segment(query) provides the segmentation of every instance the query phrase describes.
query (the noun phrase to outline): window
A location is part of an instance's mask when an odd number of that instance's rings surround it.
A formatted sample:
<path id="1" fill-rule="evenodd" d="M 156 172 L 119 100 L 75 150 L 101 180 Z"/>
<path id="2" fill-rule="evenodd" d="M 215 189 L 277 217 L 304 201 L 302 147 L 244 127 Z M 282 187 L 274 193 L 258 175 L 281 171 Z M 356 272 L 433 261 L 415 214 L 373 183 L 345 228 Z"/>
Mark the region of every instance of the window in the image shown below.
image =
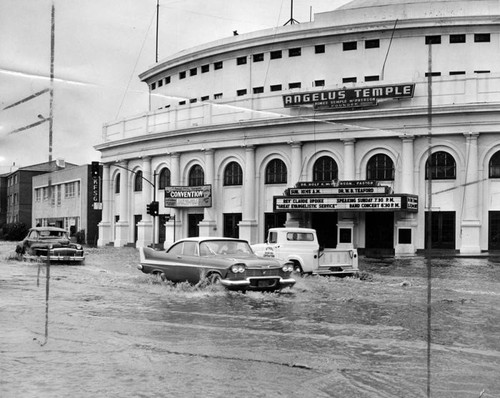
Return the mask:
<path id="1" fill-rule="evenodd" d="M 189 186 L 199 186 L 204 184 L 204 172 L 201 166 L 199 165 L 196 165 L 192 166 L 189 172 L 188 183 Z"/>
<path id="2" fill-rule="evenodd" d="M 214 64 L 214 68 L 215 70 L 219 70 L 223 68 L 223 62 L 221 61 L 216 62 Z"/>
<path id="3" fill-rule="evenodd" d="M 453 44 L 456 43 L 465 43 L 466 41 L 466 35 L 464 34 L 451 34 L 449 38 L 449 43 Z"/>
<path id="4" fill-rule="evenodd" d="M 197 101 L 197 99 L 195 98 L 193 98 L 188 101 L 191 103 L 196 103 Z"/>
<path id="5" fill-rule="evenodd" d="M 289 89 L 294 89 L 301 88 L 301 83 L 299 82 L 292 82 L 294 83 L 289 83 Z"/>
<path id="6" fill-rule="evenodd" d="M 233 161 L 226 166 L 224 173 L 224 183 L 223 181 L 224 186 L 242 185 L 243 181 L 243 174 L 241 166 L 237 162 Z"/>
<path id="7" fill-rule="evenodd" d="M 264 91 L 264 87 L 254 87 L 253 89 L 253 93 L 256 94 L 263 93 Z"/>
<path id="8" fill-rule="evenodd" d="M 143 180 L 142 175 L 142 171 L 139 171 L 135 173 L 134 190 L 136 192 L 142 191 L 142 184 Z"/>
<path id="9" fill-rule="evenodd" d="M 456 179 L 456 164 L 454 158 L 449 153 L 442 151 L 438 151 L 440 152 L 433 153 L 426 163 L 426 174 L 425 178 L 429 180 L 429 173 L 431 178 L 432 179 Z"/>
<path id="10" fill-rule="evenodd" d="M 285 164 L 282 160 L 278 159 L 272 159 L 268 164 L 266 168 L 265 175 L 265 184 L 283 184 L 287 183 L 287 169 Z"/>
<path id="11" fill-rule="evenodd" d="M 356 50 L 357 48 L 357 42 L 355 41 L 351 41 L 353 42 L 344 42 L 343 45 L 343 51 L 349 51 Z"/>
<path id="12" fill-rule="evenodd" d="M 441 44 L 441 36 L 439 35 L 433 35 L 429 36 L 425 36 L 425 43 L 426 45 L 435 44 Z"/>
<path id="13" fill-rule="evenodd" d="M 115 184 L 115 193 L 118 194 L 120 193 L 120 180 L 121 175 L 119 173 L 116 177 Z"/>
<path id="14" fill-rule="evenodd" d="M 271 51 L 270 55 L 270 59 L 281 59 L 282 57 L 282 52 L 281 50 L 277 50 L 275 51 Z"/>
<path id="15" fill-rule="evenodd" d="M 165 84 L 170 84 L 171 80 L 171 77 L 169 76 L 168 75 L 165 79 Z"/>
<path id="16" fill-rule="evenodd" d="M 394 166 L 392 159 L 388 156 L 384 154 L 378 154 L 371 157 L 367 165 L 367 180 L 394 180 L 395 171 Z"/>
<path id="17" fill-rule="evenodd" d="M 365 82 L 375 81 L 379 81 L 380 79 L 378 75 L 371 75 L 369 76 L 365 76 Z"/>
<path id="18" fill-rule="evenodd" d="M 313 182 L 328 181 L 332 181 L 338 178 L 338 167 L 334 159 L 329 156 L 323 156 L 318 158 L 314 164 L 313 169 Z"/>
<path id="19" fill-rule="evenodd" d="M 153 82 L 151 85 L 151 90 L 155 90 L 156 88 L 156 82 Z"/>
<path id="20" fill-rule="evenodd" d="M 380 40 L 378 39 L 371 39 L 365 41 L 365 49 L 378 48 L 380 47 Z"/>
<path id="21" fill-rule="evenodd" d="M 450 71 L 449 74 L 450 76 L 455 75 L 465 75 L 465 71 Z"/>
<path id="22" fill-rule="evenodd" d="M 206 101 L 209 100 L 209 96 L 203 96 L 199 99 L 202 101 Z"/>
<path id="23" fill-rule="evenodd" d="M 271 85 L 270 87 L 270 91 L 281 91 L 282 89 L 282 85 L 280 84 L 276 85 Z"/>
<path id="24" fill-rule="evenodd" d="M 355 83 L 357 82 L 357 78 L 355 77 L 346 77 L 348 78 L 343 78 L 342 81 L 344 83 Z"/>
<path id="25" fill-rule="evenodd" d="M 197 75 L 197 68 L 194 68 L 190 69 L 190 76 L 194 76 Z"/>
<path id="26" fill-rule="evenodd" d="M 500 151 L 497 151 L 492 157 L 489 163 L 489 178 L 500 178 Z"/>
<path id="27" fill-rule="evenodd" d="M 183 71 L 179 73 L 179 79 L 183 79 L 186 78 L 186 71 Z"/>
<path id="28" fill-rule="evenodd" d="M 489 73 L 491 72 L 488 70 L 475 70 L 474 73 L 478 74 L 482 74 Z"/>
<path id="29" fill-rule="evenodd" d="M 323 44 L 319 45 L 315 45 L 315 54 L 320 54 L 325 53 L 325 45 Z"/>
<path id="30" fill-rule="evenodd" d="M 289 49 L 289 57 L 292 57 L 301 56 L 301 48 L 291 48 L 293 49 Z"/>
<path id="31" fill-rule="evenodd" d="M 314 86 L 317 87 L 321 87 L 325 86 L 325 80 L 315 80 L 314 82 Z"/>
<path id="32" fill-rule="evenodd" d="M 426 77 L 433 76 L 441 76 L 441 72 L 426 72 L 425 75 Z"/>
<path id="33" fill-rule="evenodd" d="M 158 81 L 158 87 L 162 87 L 163 85 L 163 79 L 162 79 Z"/>
<path id="34" fill-rule="evenodd" d="M 488 33 L 480 33 L 474 35 L 474 42 L 490 42 L 490 34 Z"/>
<path id="35" fill-rule="evenodd" d="M 180 100 L 179 105 L 185 105 L 186 103 L 186 101 L 184 100 L 182 101 L 181 102 Z"/>
<path id="36" fill-rule="evenodd" d="M 65 187 L 65 198 L 70 198 L 75 197 L 75 193 L 76 183 L 74 182 L 70 182 L 72 183 L 67 183 Z"/>
<path id="37" fill-rule="evenodd" d="M 242 65 L 247 64 L 247 57 L 245 56 L 241 57 L 238 57 L 237 60 L 237 65 Z"/>
<path id="38" fill-rule="evenodd" d="M 204 65 L 202 65 L 201 68 L 201 73 L 205 73 L 209 72 L 210 68 L 210 65 L 208 64 Z"/>
<path id="39" fill-rule="evenodd" d="M 237 96 L 243 96 L 247 94 L 247 89 L 239 89 L 241 90 L 237 90 Z"/>
<path id="40" fill-rule="evenodd" d="M 35 200 L 36 202 L 40 202 L 41 200 L 42 194 L 41 196 L 42 192 L 42 189 L 40 188 L 36 189 L 35 190 Z"/>
<path id="41" fill-rule="evenodd" d="M 163 189 L 167 187 L 171 186 L 171 174 L 169 169 L 168 168 L 164 168 L 160 171 L 158 183 L 159 185 L 159 189 Z"/>
<path id="42" fill-rule="evenodd" d="M 258 53 L 260 54 L 254 54 L 253 57 L 253 62 L 262 62 L 264 59 L 264 54 L 262 53 Z"/>
<path id="43" fill-rule="evenodd" d="M 214 99 L 222 99 L 223 95 L 222 93 L 216 93 L 218 94 L 214 94 Z"/>

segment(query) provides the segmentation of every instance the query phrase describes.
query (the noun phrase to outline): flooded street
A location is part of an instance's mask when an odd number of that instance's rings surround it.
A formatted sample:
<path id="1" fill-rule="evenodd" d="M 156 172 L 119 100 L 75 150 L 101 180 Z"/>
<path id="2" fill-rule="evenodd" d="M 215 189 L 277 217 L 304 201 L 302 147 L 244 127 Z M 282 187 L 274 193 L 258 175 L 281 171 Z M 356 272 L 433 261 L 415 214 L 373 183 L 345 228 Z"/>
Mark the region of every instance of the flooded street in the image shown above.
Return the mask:
<path id="1" fill-rule="evenodd" d="M 45 264 L 41 268 L 40 283 L 37 287 L 38 264 L 24 263 L 11 258 L 13 243 L 0 242 L 0 394 L 2 398 L 35 397 L 354 397 L 425 397 L 427 386 L 427 279 L 426 260 L 420 256 L 410 259 L 361 259 L 362 278 L 296 277 L 296 287 L 279 293 L 235 293 L 216 287 L 197 288 L 189 285 L 161 283 L 137 270 L 138 252 L 131 248 L 112 248 L 88 249 L 85 266 L 51 266 L 47 325 Z M 500 397 L 500 263 L 492 259 L 433 259 L 432 297 L 431 396 L 436 397 Z M 45 326 L 49 336 L 45 342 Z"/>

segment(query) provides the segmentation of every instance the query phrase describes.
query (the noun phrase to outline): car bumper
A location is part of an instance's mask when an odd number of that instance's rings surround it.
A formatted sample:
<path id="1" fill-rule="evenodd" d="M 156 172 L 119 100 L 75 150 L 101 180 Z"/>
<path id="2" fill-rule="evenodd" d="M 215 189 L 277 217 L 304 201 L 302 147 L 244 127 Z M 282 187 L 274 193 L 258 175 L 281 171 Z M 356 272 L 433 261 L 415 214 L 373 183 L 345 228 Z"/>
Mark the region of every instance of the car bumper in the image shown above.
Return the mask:
<path id="1" fill-rule="evenodd" d="M 262 290 L 266 290 L 270 289 L 272 290 L 281 289 L 287 287 L 291 287 L 297 282 L 291 278 L 286 279 L 273 277 L 249 277 L 249 278 L 238 280 L 223 279 L 220 281 L 222 285 L 229 289 L 243 289 Z"/>
<path id="2" fill-rule="evenodd" d="M 50 261 L 59 262 L 82 262 L 86 259 L 85 258 L 84 256 L 74 256 L 56 255 L 58 254 L 54 255 L 50 254 L 49 259 Z M 37 257 L 43 261 L 47 261 L 47 256 L 41 255 Z"/>

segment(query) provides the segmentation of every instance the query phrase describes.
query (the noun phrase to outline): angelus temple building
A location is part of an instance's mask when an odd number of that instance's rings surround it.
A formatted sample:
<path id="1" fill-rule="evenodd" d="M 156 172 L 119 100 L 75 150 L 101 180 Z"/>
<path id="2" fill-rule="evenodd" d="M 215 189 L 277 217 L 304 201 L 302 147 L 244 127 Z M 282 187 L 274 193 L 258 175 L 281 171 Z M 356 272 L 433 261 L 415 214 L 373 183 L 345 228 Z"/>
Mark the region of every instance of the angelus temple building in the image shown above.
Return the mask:
<path id="1" fill-rule="evenodd" d="M 332 11 L 316 14 L 311 22 L 287 25 L 204 43 L 200 34 L 200 45 L 159 61 L 138 77 L 150 88 L 150 110 L 103 126 L 103 142 L 96 146 L 103 166 L 102 220 L 99 226 L 99 244 L 148 246 L 154 241 L 165 245 L 187 236 L 222 236 L 243 238 L 254 244 L 264 240 L 267 229 L 278 225 L 314 227 L 325 248 L 354 247 L 361 251 L 399 255 L 412 254 L 429 247 L 471 254 L 500 249 L 500 2 L 496 0 L 354 0 Z M 146 211 L 152 202 L 160 202 L 157 214 Z"/>

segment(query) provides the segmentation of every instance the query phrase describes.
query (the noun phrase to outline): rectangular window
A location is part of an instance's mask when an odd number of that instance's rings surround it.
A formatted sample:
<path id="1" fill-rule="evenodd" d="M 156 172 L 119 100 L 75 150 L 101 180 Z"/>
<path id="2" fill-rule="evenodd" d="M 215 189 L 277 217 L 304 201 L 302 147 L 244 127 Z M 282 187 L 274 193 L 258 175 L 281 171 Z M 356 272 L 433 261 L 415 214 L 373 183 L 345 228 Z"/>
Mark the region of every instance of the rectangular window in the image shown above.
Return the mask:
<path id="1" fill-rule="evenodd" d="M 214 68 L 215 70 L 219 70 L 223 68 L 223 62 L 221 61 L 216 62 L 214 64 Z"/>
<path id="2" fill-rule="evenodd" d="M 165 79 L 165 84 L 170 84 L 171 80 L 171 77 L 169 76 L 168 75 Z"/>
<path id="3" fill-rule="evenodd" d="M 315 54 L 320 54 L 325 53 L 325 45 L 323 44 L 319 45 L 315 45 Z"/>
<path id="4" fill-rule="evenodd" d="M 475 70 L 474 73 L 479 74 L 483 74 L 490 73 L 490 71 L 488 70 Z"/>
<path id="5" fill-rule="evenodd" d="M 378 39 L 370 39 L 365 41 L 365 48 L 368 49 L 375 48 L 379 48 L 380 46 L 380 40 Z"/>
<path id="6" fill-rule="evenodd" d="M 241 57 L 238 57 L 237 60 L 237 65 L 242 65 L 247 64 L 247 57 L 245 56 Z"/>
<path id="7" fill-rule="evenodd" d="M 39 188 L 37 189 L 35 189 L 35 200 L 36 202 L 40 202 L 41 200 L 41 189 Z"/>
<path id="8" fill-rule="evenodd" d="M 197 68 L 194 68 L 190 69 L 190 76 L 194 76 L 197 75 Z"/>
<path id="9" fill-rule="evenodd" d="M 202 96 L 201 99 L 201 101 L 205 101 L 209 100 L 209 96 Z"/>
<path id="10" fill-rule="evenodd" d="M 426 45 L 435 44 L 441 44 L 441 36 L 439 35 L 432 35 L 428 36 L 425 36 L 425 43 Z"/>
<path id="11" fill-rule="evenodd" d="M 180 101 L 179 104 L 180 105 L 185 105 L 186 103 L 185 99 L 184 101 Z"/>
<path id="12" fill-rule="evenodd" d="M 293 49 L 289 49 L 289 57 L 292 57 L 301 56 L 301 48 L 291 48 Z"/>
<path id="13" fill-rule="evenodd" d="M 237 90 L 237 96 L 243 96 L 247 94 L 247 89 L 239 89 L 241 90 Z"/>
<path id="14" fill-rule="evenodd" d="M 191 103 L 196 103 L 197 101 L 197 99 L 195 98 L 193 98 L 188 101 Z"/>
<path id="15" fill-rule="evenodd" d="M 450 76 L 457 75 L 464 75 L 467 73 L 464 71 L 450 71 L 449 74 Z"/>
<path id="16" fill-rule="evenodd" d="M 294 89 L 301 88 L 301 83 L 299 82 L 292 82 L 294 83 L 289 83 L 289 89 Z"/>
<path id="17" fill-rule="evenodd" d="M 474 35 L 474 42 L 490 42 L 490 34 L 488 33 L 479 33 Z"/>
<path id="18" fill-rule="evenodd" d="M 271 51 L 270 55 L 270 59 L 281 59 L 282 57 L 282 52 L 281 50 L 277 50 L 275 51 Z"/>
<path id="19" fill-rule="evenodd" d="M 155 90 L 156 88 L 156 82 L 153 82 L 151 85 L 151 90 Z"/>
<path id="20" fill-rule="evenodd" d="M 253 89 L 253 93 L 255 94 L 259 94 L 264 92 L 264 87 L 254 87 Z"/>
<path id="21" fill-rule="evenodd" d="M 270 91 L 272 92 L 277 91 L 281 91 L 282 89 L 282 85 L 280 84 L 276 85 L 271 85 L 270 87 Z"/>
<path id="22" fill-rule="evenodd" d="M 321 87 L 325 86 L 325 80 L 315 80 L 314 82 L 314 86 L 317 87 Z"/>
<path id="23" fill-rule="evenodd" d="M 381 78 L 377 75 L 372 75 L 368 76 L 365 76 L 365 82 L 375 81 L 379 81 L 380 79 Z"/>
<path id="24" fill-rule="evenodd" d="M 425 75 L 427 77 L 431 76 L 438 77 L 436 76 L 441 76 L 441 72 L 426 72 Z"/>
<path id="25" fill-rule="evenodd" d="M 179 73 L 179 79 L 183 79 L 186 78 L 186 71 L 183 71 Z"/>
<path id="26" fill-rule="evenodd" d="M 465 43 L 466 41 L 466 35 L 464 34 L 451 34 L 449 38 L 449 43 L 455 44 L 456 43 Z"/>
<path id="27" fill-rule="evenodd" d="M 258 53 L 260 54 L 254 54 L 253 57 L 253 62 L 262 62 L 264 59 L 264 54 L 262 53 Z"/>
<path id="28" fill-rule="evenodd" d="M 357 78 L 355 77 L 345 77 L 347 78 L 343 78 L 342 81 L 344 83 L 355 83 L 357 82 Z"/>
<path id="29" fill-rule="evenodd" d="M 162 87 L 163 85 L 163 79 L 162 79 L 158 81 L 158 87 Z"/>
<path id="30" fill-rule="evenodd" d="M 343 45 L 343 51 L 349 51 L 356 50 L 357 48 L 357 42 L 355 41 L 351 41 L 353 42 L 344 42 Z"/>
<path id="31" fill-rule="evenodd" d="M 210 65 L 208 64 L 204 65 L 202 65 L 201 68 L 201 73 L 205 73 L 209 72 L 210 68 Z"/>
<path id="32" fill-rule="evenodd" d="M 222 99 L 223 95 L 222 93 L 216 93 L 218 94 L 214 94 L 214 99 Z"/>

